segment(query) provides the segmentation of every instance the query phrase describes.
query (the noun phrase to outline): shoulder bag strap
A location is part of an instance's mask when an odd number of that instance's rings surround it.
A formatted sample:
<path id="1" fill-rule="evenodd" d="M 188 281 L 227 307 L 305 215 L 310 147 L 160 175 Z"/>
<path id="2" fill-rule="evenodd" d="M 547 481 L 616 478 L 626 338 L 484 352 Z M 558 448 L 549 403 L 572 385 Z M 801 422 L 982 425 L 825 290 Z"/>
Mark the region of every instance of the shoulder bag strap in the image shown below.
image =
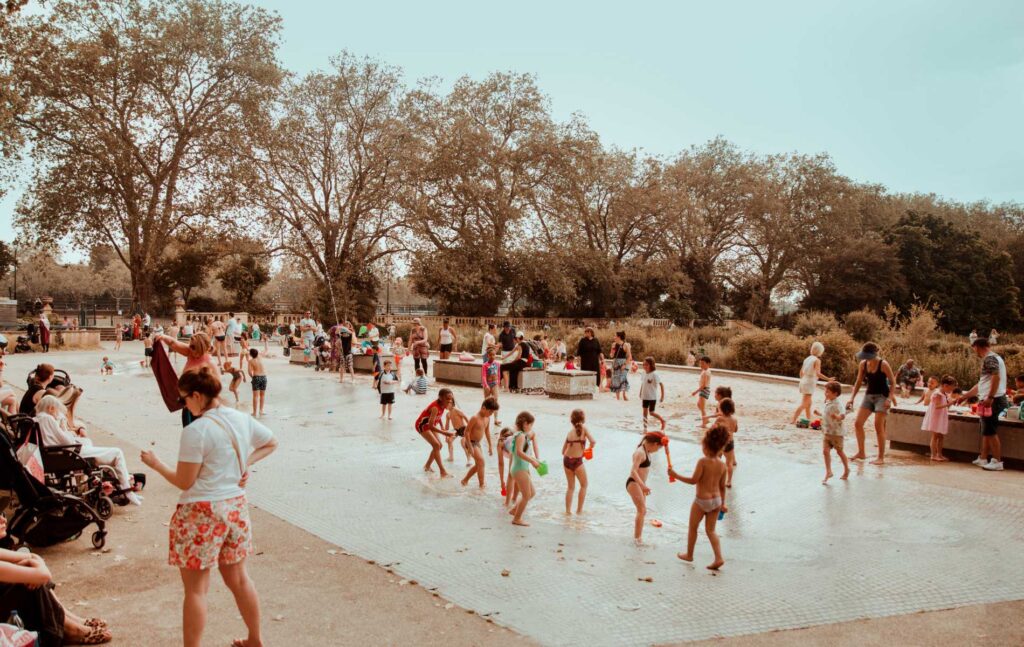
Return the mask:
<path id="1" fill-rule="evenodd" d="M 214 422 L 223 429 L 231 442 L 234 451 L 239 464 L 240 472 L 240 476 L 244 476 L 246 471 L 244 462 L 241 456 L 240 449 L 236 437 L 218 417 L 209 415 L 207 411 L 206 417 Z"/>

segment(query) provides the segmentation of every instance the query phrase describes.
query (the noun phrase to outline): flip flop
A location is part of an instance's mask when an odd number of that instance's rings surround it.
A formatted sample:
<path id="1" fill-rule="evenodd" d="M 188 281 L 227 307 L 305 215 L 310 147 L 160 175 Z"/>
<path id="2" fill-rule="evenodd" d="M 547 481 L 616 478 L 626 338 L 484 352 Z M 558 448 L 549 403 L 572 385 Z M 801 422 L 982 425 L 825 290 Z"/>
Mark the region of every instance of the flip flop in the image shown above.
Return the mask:
<path id="1" fill-rule="evenodd" d="M 85 626 L 92 627 L 104 628 L 104 629 L 108 627 L 108 623 L 106 621 L 99 618 L 89 618 L 84 621 Z"/>

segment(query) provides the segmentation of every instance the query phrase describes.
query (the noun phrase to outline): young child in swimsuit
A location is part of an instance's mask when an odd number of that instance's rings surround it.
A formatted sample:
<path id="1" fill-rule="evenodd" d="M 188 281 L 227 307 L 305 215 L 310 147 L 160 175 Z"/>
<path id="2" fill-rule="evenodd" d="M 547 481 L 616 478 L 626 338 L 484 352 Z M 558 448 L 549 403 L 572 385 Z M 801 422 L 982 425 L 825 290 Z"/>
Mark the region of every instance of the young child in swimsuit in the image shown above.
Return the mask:
<path id="1" fill-rule="evenodd" d="M 460 439 L 460 443 L 466 455 L 466 467 L 472 466 L 471 455 L 465 437 L 465 431 L 468 424 L 468 416 L 460 409 L 455 404 L 454 398 L 452 398 L 447 408 L 447 417 L 445 423 L 445 430 L 454 428 L 455 432 L 454 435 L 449 435 L 446 440 L 449 454 L 448 462 L 454 462 L 454 444 L 456 437 Z"/>
<path id="2" fill-rule="evenodd" d="M 414 428 L 425 441 L 432 447 L 424 468 L 425 473 L 433 471 L 431 465 L 436 462 L 442 478 L 446 478 L 450 476 L 444 468 L 441 458 L 441 444 L 436 435 L 452 436 L 452 433 L 442 428 L 442 416 L 454 400 L 452 390 L 443 387 L 438 393 L 438 398 L 427 406 L 417 418 L 414 424 Z"/>
<path id="3" fill-rule="evenodd" d="M 498 439 L 498 463 L 499 477 L 501 484 L 501 496 L 505 498 L 505 506 L 509 507 L 513 499 L 512 493 L 514 489 L 513 481 L 509 472 L 506 480 L 506 463 L 510 466 L 513 448 L 513 431 L 506 426 L 499 432 Z"/>
<path id="4" fill-rule="evenodd" d="M 707 400 L 711 397 L 711 391 L 710 387 L 711 381 L 711 358 L 704 356 L 700 358 L 699 364 L 701 369 L 699 381 L 698 389 L 691 393 L 691 396 L 698 396 L 697 404 L 700 414 L 702 422 L 701 426 L 702 428 L 707 426 L 705 409 Z"/>
<path id="5" fill-rule="evenodd" d="M 632 455 L 632 464 L 630 474 L 626 482 L 626 488 L 636 507 L 636 513 L 634 527 L 634 540 L 637 545 L 642 545 L 642 534 L 646 512 L 646 497 L 652 491 L 646 485 L 646 480 L 651 465 L 650 454 L 655 453 L 661 449 L 666 436 L 658 431 L 644 434 L 643 439 Z"/>
<path id="6" fill-rule="evenodd" d="M 932 394 L 940 387 L 939 379 L 933 376 L 928 378 L 926 390 L 919 400 L 915 404 L 919 405 L 923 404 L 927 406 L 931 401 Z"/>
<path id="7" fill-rule="evenodd" d="M 232 379 L 228 389 L 235 397 L 236 404 L 239 402 L 238 387 L 242 380 L 243 374 L 241 370 L 234 367 L 230 360 L 225 360 L 222 370 L 223 373 L 231 375 Z"/>
<path id="8" fill-rule="evenodd" d="M 562 447 L 563 466 L 567 481 L 567 490 L 565 498 L 565 514 L 570 516 L 575 486 L 575 481 L 579 481 L 580 487 L 577 506 L 577 514 L 581 514 L 588 487 L 587 473 L 584 464 L 584 457 L 588 441 L 591 451 L 596 443 L 585 426 L 585 413 L 580 409 L 576 409 L 571 412 L 570 419 L 573 428 L 567 435 Z"/>
<path id="9" fill-rule="evenodd" d="M 497 402 L 499 395 L 499 387 L 501 383 L 501 364 L 496 359 L 496 351 L 494 347 L 489 347 L 486 351 L 485 360 L 482 366 L 482 376 L 483 398 L 494 398 Z M 497 413 L 495 412 L 494 425 L 500 425 L 501 424 L 497 417 Z"/>
<path id="10" fill-rule="evenodd" d="M 679 474 L 670 468 L 668 470 L 669 477 L 696 486 L 696 498 L 691 506 L 686 553 L 678 553 L 677 557 L 683 561 L 692 562 L 698 529 L 702 520 L 714 554 L 714 561 L 706 567 L 711 570 L 716 570 L 724 564 L 719 539 L 715 531 L 719 511 L 728 511 L 725 504 L 726 490 L 726 466 L 719 458 L 729 438 L 729 432 L 722 423 L 718 422 L 707 431 L 702 442 L 704 456 L 698 460 L 692 476 L 688 477 Z"/>
<path id="11" fill-rule="evenodd" d="M 265 395 L 268 382 L 264 367 L 262 363 L 262 359 L 259 355 L 259 350 L 255 348 L 250 348 L 248 352 L 249 358 L 248 363 L 251 380 L 251 385 L 253 397 L 252 404 L 252 415 L 255 417 L 258 413 L 261 417 L 264 413 Z"/>
<path id="12" fill-rule="evenodd" d="M 149 335 L 143 336 L 144 350 L 144 360 L 140 361 L 140 366 L 148 367 L 154 352 L 153 347 L 153 338 Z"/>
<path id="13" fill-rule="evenodd" d="M 731 489 L 731 483 L 737 463 L 735 459 L 734 442 L 734 436 L 738 429 L 738 422 L 735 416 L 735 404 L 731 397 L 731 390 L 727 387 L 717 387 L 715 397 L 718 402 L 717 413 L 707 419 L 715 420 L 715 424 L 723 424 L 729 433 L 729 439 L 723 450 L 727 471 L 726 487 Z M 729 395 L 725 395 L 726 391 Z"/>
<path id="14" fill-rule="evenodd" d="M 580 361 L 579 358 L 574 356 L 567 359 L 564 366 L 564 370 L 577 370 Z"/>
<path id="15" fill-rule="evenodd" d="M 104 356 L 102 359 L 101 368 L 101 375 L 113 375 L 114 364 L 110 361 L 108 357 Z"/>
<path id="16" fill-rule="evenodd" d="M 512 524 L 522 526 L 530 525 L 523 521 L 522 517 L 530 500 L 534 497 L 535 493 L 531 479 L 529 466 L 536 468 L 540 465 L 535 434 L 532 429 L 536 418 L 528 412 L 524 411 L 517 416 L 515 423 L 517 432 L 514 437 L 512 459 L 510 470 L 510 478 L 514 480 L 520 496 L 517 504 L 508 512 L 513 515 Z M 527 453 L 532 448 L 533 457 Z"/>
<path id="17" fill-rule="evenodd" d="M 485 485 L 484 481 L 485 475 L 485 462 L 481 447 L 481 441 L 486 438 L 488 446 L 488 455 L 493 455 L 493 445 L 489 429 L 491 416 L 499 410 L 499 405 L 497 399 L 493 397 L 488 397 L 482 402 L 479 412 L 470 418 L 465 433 L 465 440 L 470 445 L 474 464 L 461 481 L 462 485 L 466 486 L 472 476 L 476 474 L 481 490 Z"/>

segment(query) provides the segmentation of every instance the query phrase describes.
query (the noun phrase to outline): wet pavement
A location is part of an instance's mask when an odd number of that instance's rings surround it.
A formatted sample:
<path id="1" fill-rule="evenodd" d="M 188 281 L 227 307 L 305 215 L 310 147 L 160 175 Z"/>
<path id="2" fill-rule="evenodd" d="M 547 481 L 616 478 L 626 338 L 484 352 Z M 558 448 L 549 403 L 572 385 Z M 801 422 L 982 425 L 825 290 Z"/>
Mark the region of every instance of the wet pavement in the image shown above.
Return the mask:
<path id="1" fill-rule="evenodd" d="M 505 396 L 501 418 L 509 422 L 524 408 L 535 414 L 541 455 L 553 468 L 546 477 L 532 476 L 538 494 L 525 515 L 532 527 L 514 528 L 500 501 L 494 457 L 489 457 L 486 492 L 421 472 L 428 447 L 412 429 L 412 421 L 431 396 L 398 396 L 393 422 L 378 420 L 377 396 L 365 376 L 341 387 L 335 377 L 288 365 L 281 357 L 269 359 L 268 413 L 264 421 L 282 441 L 280 451 L 256 468 L 248 490 L 253 503 L 360 556 L 391 567 L 398 574 L 544 644 L 645 645 L 751 633 L 1024 598 L 1024 474 L 1009 472 L 990 474 L 994 487 L 961 489 L 957 481 L 966 466 L 945 466 L 949 479 L 918 479 L 917 472 L 935 467 L 908 458 L 886 467 L 857 466 L 849 481 L 823 485 L 818 435 L 805 434 L 783 443 L 766 441 L 799 433 L 766 423 L 796 403 L 792 388 L 731 379 L 740 406 L 739 465 L 729 499 L 730 511 L 718 525 L 726 564 L 717 575 L 703 568 L 713 559 L 705 535 L 699 535 L 694 564 L 681 563 L 674 555 L 683 547 L 693 487 L 666 481 L 664 455 L 653 456 L 648 519 L 660 519 L 665 526 L 645 528 L 646 548 L 632 544 L 633 506 L 623 488 L 640 427 L 638 402 L 618 403 L 608 393 L 593 402 L 566 402 L 539 396 Z M 100 352 L 50 354 L 86 391 L 79 417 L 141 446 L 153 445 L 168 463 L 176 458 L 179 418 L 163 409 L 150 375 L 136 363 L 142 349 L 128 345 L 119 353 L 107 352 L 118 366 L 116 376 L 99 376 Z M 584 408 L 597 443 L 594 460 L 587 463 L 590 485 L 585 515 L 565 518 L 560 449 L 572 407 Z M 665 373 L 674 466 L 689 472 L 700 453 L 691 402 L 696 375 Z M 42 356 L 8 356 L 7 380 L 17 382 Z M 453 389 L 470 415 L 480 398 L 477 389 Z M 461 478 L 465 462 L 457 446 L 452 472 Z M 753 411 L 755 401 L 786 398 L 781 404 Z M 248 407 L 249 385 L 242 385 L 243 406 Z"/>

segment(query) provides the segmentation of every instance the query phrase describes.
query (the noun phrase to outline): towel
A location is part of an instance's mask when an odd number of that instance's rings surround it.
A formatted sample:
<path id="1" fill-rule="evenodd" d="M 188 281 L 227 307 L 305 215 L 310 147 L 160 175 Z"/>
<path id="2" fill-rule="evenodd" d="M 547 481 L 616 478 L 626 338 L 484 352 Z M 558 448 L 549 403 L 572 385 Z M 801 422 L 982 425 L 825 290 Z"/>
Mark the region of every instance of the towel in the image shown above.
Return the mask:
<path id="1" fill-rule="evenodd" d="M 151 366 L 164 402 L 170 412 L 178 411 L 184 406 L 180 399 L 178 388 L 178 377 L 172 365 L 162 342 L 156 342 L 153 347 L 153 355 L 151 359 Z"/>

